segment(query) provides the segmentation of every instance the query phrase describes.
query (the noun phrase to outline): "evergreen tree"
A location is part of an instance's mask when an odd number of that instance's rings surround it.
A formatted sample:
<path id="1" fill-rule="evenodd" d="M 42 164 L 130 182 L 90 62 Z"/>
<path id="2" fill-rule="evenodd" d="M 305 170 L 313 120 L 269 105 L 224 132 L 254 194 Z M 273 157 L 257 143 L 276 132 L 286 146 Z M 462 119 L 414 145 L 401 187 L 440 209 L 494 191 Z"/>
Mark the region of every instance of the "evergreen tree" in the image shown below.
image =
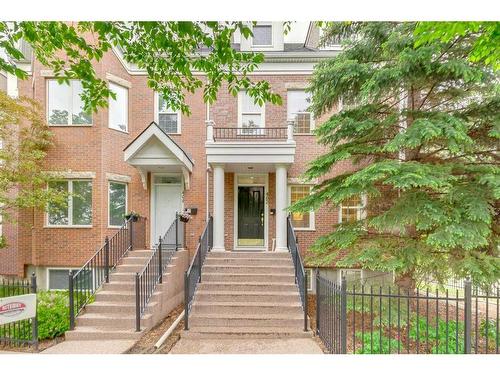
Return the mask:
<path id="1" fill-rule="evenodd" d="M 311 195 L 291 207 L 291 211 L 308 211 L 326 203 L 335 209 L 343 200 L 366 193 L 368 201 L 365 218 L 354 223 L 338 224 L 331 233 L 317 240 L 312 249 L 311 262 L 319 264 L 337 262 L 338 266 L 358 266 L 370 269 L 395 272 L 400 285 L 411 286 L 423 276 L 430 276 L 442 281 L 450 276 L 469 277 L 478 282 L 490 282 L 500 277 L 499 246 L 500 171 L 499 167 L 500 105 L 498 77 L 489 64 L 468 60 L 470 50 L 481 35 L 472 32 L 446 41 L 436 39 L 416 45 L 414 34 L 416 24 L 396 22 L 363 22 L 359 23 L 330 23 L 325 26 L 325 41 L 343 39 L 343 50 L 338 56 L 317 65 L 309 88 L 313 98 L 311 108 L 316 116 L 328 114 L 339 102 L 342 109 L 328 118 L 316 131 L 317 142 L 328 147 L 328 152 L 310 163 L 304 178 L 322 180 L 313 189 Z M 354 170 L 337 175 L 331 174 L 332 166 L 349 159 L 354 163 Z"/>

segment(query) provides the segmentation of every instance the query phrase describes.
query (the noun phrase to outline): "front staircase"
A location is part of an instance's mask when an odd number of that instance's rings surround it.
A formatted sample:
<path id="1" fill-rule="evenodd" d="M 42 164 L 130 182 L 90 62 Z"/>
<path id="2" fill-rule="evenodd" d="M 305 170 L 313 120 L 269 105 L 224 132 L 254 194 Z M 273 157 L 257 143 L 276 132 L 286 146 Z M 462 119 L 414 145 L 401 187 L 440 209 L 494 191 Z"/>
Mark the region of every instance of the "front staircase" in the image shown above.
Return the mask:
<path id="1" fill-rule="evenodd" d="M 304 332 L 304 314 L 295 278 L 293 262 L 289 252 L 234 252 L 212 252 L 207 255 L 202 270 L 202 279 L 196 290 L 189 318 L 189 330 L 183 332 L 183 337 L 190 338 L 252 338 L 311 337 L 311 331 Z"/>
<path id="2" fill-rule="evenodd" d="M 76 318 L 76 328 L 65 333 L 66 340 L 84 340 L 119 339 L 123 340 L 136 339 L 146 330 L 152 326 L 152 314 L 148 313 L 144 314 L 141 320 L 141 327 L 146 328 L 140 332 L 135 331 L 136 308 L 135 279 L 135 274 L 143 269 L 152 254 L 153 250 L 132 250 L 121 260 L 114 272 L 110 273 L 109 283 L 104 283 L 101 288 L 95 295 L 95 302 L 88 304 L 83 313 Z M 147 308 L 154 308 L 157 303 L 153 298 Z"/>

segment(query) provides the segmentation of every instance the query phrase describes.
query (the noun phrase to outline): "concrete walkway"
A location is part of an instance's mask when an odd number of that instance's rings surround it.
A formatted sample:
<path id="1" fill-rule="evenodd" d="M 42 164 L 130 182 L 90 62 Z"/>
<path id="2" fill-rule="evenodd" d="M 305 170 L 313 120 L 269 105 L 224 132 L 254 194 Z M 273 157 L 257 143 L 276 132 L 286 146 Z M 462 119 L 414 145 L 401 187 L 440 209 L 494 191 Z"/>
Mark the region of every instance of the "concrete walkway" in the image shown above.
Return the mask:
<path id="1" fill-rule="evenodd" d="M 198 339 L 183 338 L 171 349 L 170 354 L 323 354 L 323 352 L 316 342 L 311 338 L 289 339 Z"/>
<path id="2" fill-rule="evenodd" d="M 77 340 L 73 341 L 65 341 L 49 348 L 41 352 L 41 354 L 121 354 L 126 352 L 135 344 L 135 340 L 101 340 L 97 341 L 89 340 Z"/>

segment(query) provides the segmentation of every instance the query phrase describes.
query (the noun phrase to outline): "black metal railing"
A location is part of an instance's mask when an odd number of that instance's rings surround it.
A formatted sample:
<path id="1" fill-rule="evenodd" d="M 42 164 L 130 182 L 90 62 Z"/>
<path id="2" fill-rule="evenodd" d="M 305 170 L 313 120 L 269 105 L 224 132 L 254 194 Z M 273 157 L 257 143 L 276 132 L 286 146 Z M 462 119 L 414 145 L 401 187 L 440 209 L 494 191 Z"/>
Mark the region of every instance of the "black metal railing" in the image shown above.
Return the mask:
<path id="1" fill-rule="evenodd" d="M 404 290 L 396 286 L 385 286 L 348 284 L 344 276 L 339 284 L 321 276 L 316 271 L 316 333 L 331 353 L 378 354 L 480 354 L 499 353 L 499 325 L 500 293 L 498 289 L 495 294 L 475 294 L 471 281 L 465 281 L 463 295 L 456 289 L 451 294 L 448 290 L 428 289 Z"/>
<path id="2" fill-rule="evenodd" d="M 287 241 L 288 249 L 291 254 L 293 261 L 295 273 L 295 282 L 298 288 L 302 304 L 304 315 L 304 331 L 308 330 L 308 312 L 307 279 L 307 274 L 304 267 L 301 257 L 297 240 L 290 216 L 287 216 Z"/>
<path id="3" fill-rule="evenodd" d="M 185 302 L 184 329 L 189 330 L 189 314 L 198 283 L 201 283 L 201 274 L 204 261 L 208 252 L 210 252 L 213 246 L 213 218 L 211 215 L 200 237 L 195 253 L 189 266 L 185 273 Z"/>
<path id="4" fill-rule="evenodd" d="M 69 308 L 70 330 L 74 329 L 75 323 L 75 318 L 79 315 L 86 305 L 93 301 L 94 296 L 97 290 L 101 287 L 103 283 L 109 283 L 109 273 L 116 267 L 118 263 L 129 251 L 133 249 L 134 237 L 134 229 L 142 218 L 130 217 L 124 223 L 116 233 L 110 238 L 106 237 L 103 245 L 78 271 L 69 271 Z"/>
<path id="5" fill-rule="evenodd" d="M 163 236 L 159 237 L 158 243 L 153 246 L 153 253 L 142 270 L 135 275 L 136 312 L 136 331 L 140 331 L 141 327 L 141 319 L 145 312 L 148 304 L 158 284 L 163 284 L 163 276 L 173 257 L 176 251 L 184 246 L 184 222 L 182 222 L 178 213 L 176 213 L 176 217 Z"/>
<path id="6" fill-rule="evenodd" d="M 286 140 L 288 136 L 287 127 L 235 127 L 231 128 L 217 127 L 214 130 L 214 141 L 236 141 L 259 140 Z"/>
<path id="7" fill-rule="evenodd" d="M 36 352 L 38 349 L 38 324 L 37 315 L 33 318 L 25 319 L 0 325 L 0 346 L 32 346 Z M 29 280 L 23 280 L 19 281 L 9 280 L 4 280 L 0 282 L 0 298 L 12 297 L 25 294 L 33 293 L 37 294 L 37 284 L 34 272 Z"/>

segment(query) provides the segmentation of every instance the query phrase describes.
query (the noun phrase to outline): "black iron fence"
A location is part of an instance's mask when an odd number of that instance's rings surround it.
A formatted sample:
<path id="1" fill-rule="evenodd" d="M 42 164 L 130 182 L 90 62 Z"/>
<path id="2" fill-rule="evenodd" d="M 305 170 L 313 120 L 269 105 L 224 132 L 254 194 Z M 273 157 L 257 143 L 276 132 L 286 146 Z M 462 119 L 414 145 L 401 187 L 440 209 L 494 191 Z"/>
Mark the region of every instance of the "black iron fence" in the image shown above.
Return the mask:
<path id="1" fill-rule="evenodd" d="M 189 314 L 194 296 L 197 286 L 201 281 L 201 274 L 204 261 L 208 252 L 210 252 L 213 246 L 213 218 L 211 215 L 200 237 L 196 250 L 189 267 L 185 273 L 185 305 L 184 326 L 185 330 L 189 330 Z"/>
<path id="2" fill-rule="evenodd" d="M 214 141 L 237 141 L 260 140 L 286 140 L 288 135 L 287 131 L 287 127 L 240 127 L 226 128 L 220 127 L 222 128 L 214 128 Z"/>
<path id="3" fill-rule="evenodd" d="M 0 325 L 0 346 L 32 346 L 36 351 L 38 348 L 38 323 L 36 315 L 36 317 Z M 12 280 L 4 280 L 0 282 L 0 298 L 10 297 L 37 292 L 37 284 L 34 272 L 29 280 L 16 281 Z"/>
<path id="4" fill-rule="evenodd" d="M 345 279 L 337 283 L 323 277 L 316 272 L 316 333 L 331 353 L 380 354 L 462 354 L 474 353 L 478 354 L 499 353 L 499 318 L 500 294 L 498 288 L 495 294 L 474 293 L 471 282 L 466 280 L 462 296 L 457 290 L 452 293 L 429 289 L 403 290 L 399 287 L 348 284 Z"/>
<path id="5" fill-rule="evenodd" d="M 136 331 L 140 331 L 141 323 L 141 318 L 144 314 L 147 306 L 158 284 L 163 283 L 163 275 L 171 261 L 173 256 L 178 249 L 183 247 L 184 243 L 184 222 L 182 222 L 178 213 L 176 213 L 176 217 L 163 236 L 159 238 L 158 243 L 153 246 L 153 252 L 147 263 L 141 272 L 136 273 L 135 278 L 136 310 Z"/>
<path id="6" fill-rule="evenodd" d="M 295 282 L 298 288 L 301 300 L 304 313 L 304 331 L 308 331 L 308 314 L 307 316 L 308 309 L 307 302 L 308 304 L 307 287 L 307 277 L 301 257 L 297 240 L 291 220 L 291 216 L 287 216 L 287 242 L 288 248 L 291 254 L 293 261 L 295 273 Z"/>
<path id="7" fill-rule="evenodd" d="M 69 276 L 69 308 L 70 330 L 74 329 L 75 323 L 75 319 L 81 312 L 86 305 L 93 301 L 94 296 L 97 290 L 101 287 L 103 283 L 109 283 L 109 273 L 116 267 L 118 263 L 129 251 L 133 249 L 134 237 L 138 228 L 142 228 L 144 219 L 135 217 L 130 217 L 111 238 L 106 237 L 103 246 L 76 272 L 70 271 Z"/>

